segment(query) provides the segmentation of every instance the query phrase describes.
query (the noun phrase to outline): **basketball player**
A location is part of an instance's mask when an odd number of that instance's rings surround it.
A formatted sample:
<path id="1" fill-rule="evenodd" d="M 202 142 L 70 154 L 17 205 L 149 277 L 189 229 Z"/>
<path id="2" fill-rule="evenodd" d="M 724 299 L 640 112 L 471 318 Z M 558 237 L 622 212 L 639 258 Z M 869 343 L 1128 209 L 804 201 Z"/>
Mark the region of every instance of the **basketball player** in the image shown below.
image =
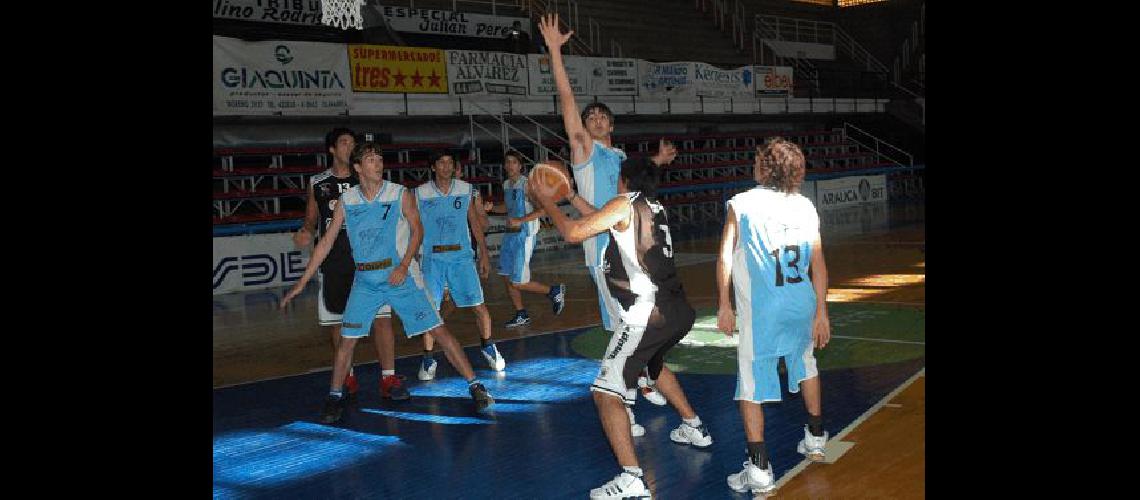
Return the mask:
<path id="1" fill-rule="evenodd" d="M 544 295 L 551 301 L 554 314 L 560 315 L 565 305 L 565 284 L 561 283 L 551 286 L 530 279 L 530 261 L 536 242 L 536 236 L 539 231 L 539 218 L 545 215 L 544 211 L 533 207 L 526 191 L 528 177 L 522 174 L 523 158 L 519 152 L 511 150 L 505 154 L 504 169 L 508 177 L 503 183 L 504 204 L 497 209 L 503 210 L 508 217 L 507 229 L 503 236 L 500 250 L 498 274 L 502 276 L 509 296 L 516 310 L 516 316 L 504 325 L 508 328 L 517 327 L 530 323 L 530 318 L 523 304 L 521 291 Z"/>
<path id="2" fill-rule="evenodd" d="M 429 332 L 436 336 L 453 367 L 466 379 L 477 411 L 494 403 L 491 395 L 476 378 L 460 346 L 444 325 L 423 286 L 422 277 L 414 257 L 423 237 L 423 229 L 413 196 L 401 185 L 383 180 L 383 158 L 380 146 L 370 141 L 356 145 L 351 156 L 353 166 L 359 176 L 360 184 L 347 190 L 341 197 L 334 212 L 330 227 L 343 227 L 351 243 L 356 272 L 346 308 L 328 396 L 322 418 L 323 423 L 334 423 L 340 421 L 344 407 L 342 386 L 355 342 L 367 333 L 378 310 L 387 303 L 400 316 L 408 338 Z M 318 243 L 303 275 L 285 297 L 281 305 L 282 309 L 298 294 L 330 253 L 339 231 Z"/>
<path id="3" fill-rule="evenodd" d="M 585 217 L 618 194 L 618 179 L 622 161 L 626 159 L 626 155 L 621 149 L 613 147 L 612 138 L 614 117 L 612 112 L 604 103 L 596 102 L 588 104 L 580 115 L 560 51 L 574 32 L 560 33 L 557 14 L 542 16 L 540 30 L 548 47 L 565 129 L 570 145 L 573 177 L 579 193 L 570 193 L 569 202 Z M 617 307 L 608 293 L 601 265 L 609 237 L 605 231 L 597 236 L 582 242 L 586 263 L 598 291 L 599 309 L 604 329 L 615 332 Z M 642 395 L 655 404 L 664 406 L 665 400 L 653 388 L 655 381 L 650 377 L 642 377 L 639 381 Z M 677 154 L 672 145 L 662 140 L 657 154 L 651 159 L 655 165 L 662 165 L 671 162 Z M 645 430 L 634 422 L 634 435 L 642 435 Z"/>
<path id="4" fill-rule="evenodd" d="M 591 387 L 604 431 L 622 469 L 615 478 L 589 493 L 594 499 L 648 498 L 649 494 L 634 450 L 628 408 L 636 398 L 638 376 L 645 368 L 683 420 L 670 434 L 672 442 L 706 448 L 712 445 L 711 435 L 691 407 L 676 377 L 664 364 L 664 357 L 689 331 L 695 321 L 695 312 L 688 302 L 674 265 L 672 244 L 665 210 L 655 199 L 658 175 L 657 167 L 648 160 L 624 161 L 620 172 L 619 193 L 599 210 L 576 221 L 568 218 L 557 209 L 552 199 L 556 188 L 537 182 L 529 184 L 539 206 L 544 209 L 567 242 L 581 241 L 606 231 L 612 236 L 603 258 L 604 284 L 616 307 L 618 326 L 603 356 L 599 373 Z"/>
<path id="5" fill-rule="evenodd" d="M 326 148 L 333 158 L 332 167 L 311 177 L 304 224 L 293 236 L 297 248 L 308 248 L 312 243 L 314 233 L 322 240 L 330 231 L 329 225 L 339 197 L 348 189 L 360 183 L 350 164 L 350 156 L 356 143 L 353 131 L 347 128 L 337 128 L 326 134 Z M 330 331 L 334 357 L 341 337 L 342 314 L 353 282 L 354 269 L 350 244 L 347 238 L 338 238 L 318 274 L 318 322 Z M 381 367 L 380 391 L 381 397 L 396 400 L 408 400 L 410 396 L 401 379 L 395 374 L 394 343 L 390 308 L 386 306 L 379 311 L 373 324 L 374 342 Z M 349 399 L 355 398 L 358 387 L 350 359 L 348 374 L 345 381 Z"/>
<path id="6" fill-rule="evenodd" d="M 434 153 L 430 162 L 434 178 L 414 189 L 424 228 L 424 239 L 422 263 L 426 288 L 438 312 L 446 287 L 457 308 L 473 308 L 481 336 L 481 352 L 491 369 L 501 372 L 505 369 L 505 362 L 491 338 L 491 319 L 485 303 L 480 278 L 487 278 L 490 269 L 489 258 L 480 212 L 483 205 L 478 201 L 478 191 L 468 182 L 454 178 L 456 163 L 453 155 L 445 151 Z M 433 380 L 437 365 L 433 356 L 433 337 L 429 334 L 424 336 L 424 352 L 418 376 L 419 380 Z M 473 233 L 479 250 L 477 270 L 469 239 Z"/>
<path id="7" fill-rule="evenodd" d="M 735 196 L 727 202 L 727 219 L 723 231 L 717 268 L 717 282 L 719 295 L 718 328 L 729 336 L 739 329 L 737 388 L 734 399 L 738 400 L 747 439 L 747 457 L 742 471 L 727 477 L 729 487 L 737 492 L 770 493 L 774 488 L 774 479 L 764 442 L 762 403 L 781 401 L 781 394 L 777 363 L 782 357 L 786 365 L 789 392 L 797 392 L 802 388 L 809 419 L 796 450 L 815 462 L 823 460 L 828 433 L 823 430 L 819 379 L 813 348 L 824 348 L 830 339 L 830 326 L 826 303 L 828 277 L 819 230 L 819 218 L 811 201 L 798 193 L 805 176 L 805 160 L 799 146 L 776 136 L 758 148 L 754 168 L 757 187 Z M 730 300 L 730 282 L 735 293 L 735 315 Z"/>

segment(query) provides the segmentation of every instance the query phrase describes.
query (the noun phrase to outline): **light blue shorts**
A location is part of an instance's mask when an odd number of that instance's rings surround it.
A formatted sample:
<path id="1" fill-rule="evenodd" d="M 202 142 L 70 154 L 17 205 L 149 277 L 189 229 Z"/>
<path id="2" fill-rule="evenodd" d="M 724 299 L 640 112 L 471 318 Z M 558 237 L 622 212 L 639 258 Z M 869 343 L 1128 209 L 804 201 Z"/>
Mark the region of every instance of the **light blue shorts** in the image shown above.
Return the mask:
<path id="1" fill-rule="evenodd" d="M 499 275 L 509 276 L 512 283 L 523 284 L 531 281 L 530 270 L 530 262 L 536 242 L 536 237 L 523 231 L 515 233 L 508 233 L 503 236 L 499 259 Z"/>
<path id="2" fill-rule="evenodd" d="M 413 269 L 400 285 L 392 286 L 387 282 L 389 273 L 377 271 L 357 271 L 343 317 L 341 335 L 348 338 L 360 338 L 368 335 L 372 321 L 383 306 L 390 305 L 402 322 L 405 333 L 408 338 L 427 332 L 443 323 L 424 288 L 421 275 Z"/>
<path id="3" fill-rule="evenodd" d="M 427 292 L 437 310 L 442 302 L 444 288 L 448 289 L 450 296 L 457 307 L 471 307 L 479 305 L 485 302 L 483 292 L 475 261 L 469 257 L 458 260 L 446 260 L 425 255 L 422 262 L 423 274 Z"/>

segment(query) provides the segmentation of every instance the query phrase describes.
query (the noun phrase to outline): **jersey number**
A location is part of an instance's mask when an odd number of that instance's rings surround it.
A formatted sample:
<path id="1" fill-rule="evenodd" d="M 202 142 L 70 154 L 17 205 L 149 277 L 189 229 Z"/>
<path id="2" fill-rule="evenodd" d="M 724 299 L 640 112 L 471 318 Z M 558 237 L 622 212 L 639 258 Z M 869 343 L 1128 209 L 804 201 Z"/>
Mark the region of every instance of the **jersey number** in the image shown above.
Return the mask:
<path id="1" fill-rule="evenodd" d="M 670 230 L 668 225 L 663 224 L 658 227 L 663 230 L 665 234 L 666 244 L 663 248 L 663 252 L 666 258 L 673 258 L 673 251 L 672 246 L 671 235 Z"/>
<path id="2" fill-rule="evenodd" d="M 801 256 L 800 245 L 789 245 L 784 247 L 783 252 L 785 256 L 789 253 L 795 254 L 788 266 L 795 271 L 795 276 L 789 276 L 786 281 L 788 283 L 798 283 L 803 281 L 803 277 L 797 265 Z M 770 252 L 776 261 L 776 279 L 775 286 L 784 286 L 785 280 L 782 270 L 783 266 L 780 257 L 780 248 Z"/>
<path id="3" fill-rule="evenodd" d="M 462 203 L 460 199 L 456 198 L 454 202 L 454 208 L 457 209 L 461 209 L 461 207 Z"/>
<path id="4" fill-rule="evenodd" d="M 391 204 L 387 204 L 386 206 L 385 204 L 385 211 L 382 217 L 382 220 L 386 220 L 392 206 Z"/>

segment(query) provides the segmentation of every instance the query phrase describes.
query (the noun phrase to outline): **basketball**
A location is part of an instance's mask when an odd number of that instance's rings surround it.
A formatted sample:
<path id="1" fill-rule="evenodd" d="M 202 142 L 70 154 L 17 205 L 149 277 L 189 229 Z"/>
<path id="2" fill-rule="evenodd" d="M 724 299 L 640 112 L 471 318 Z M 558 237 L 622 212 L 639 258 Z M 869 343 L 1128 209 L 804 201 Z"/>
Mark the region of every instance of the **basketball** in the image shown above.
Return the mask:
<path id="1" fill-rule="evenodd" d="M 554 193 L 551 198 L 556 202 L 564 199 L 569 195 L 570 187 L 570 175 L 563 162 L 556 160 L 548 160 L 545 162 L 536 164 L 530 173 L 527 181 L 553 189 Z"/>

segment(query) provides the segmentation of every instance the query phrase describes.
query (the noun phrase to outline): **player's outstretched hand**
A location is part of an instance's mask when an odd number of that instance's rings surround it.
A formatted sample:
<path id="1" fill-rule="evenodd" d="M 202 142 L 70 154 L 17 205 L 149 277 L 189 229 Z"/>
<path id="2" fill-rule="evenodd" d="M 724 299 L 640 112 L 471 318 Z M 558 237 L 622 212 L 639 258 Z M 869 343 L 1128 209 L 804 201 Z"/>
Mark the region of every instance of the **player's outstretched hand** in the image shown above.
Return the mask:
<path id="1" fill-rule="evenodd" d="M 558 51 L 570 38 L 575 31 L 572 30 L 562 35 L 558 26 L 558 14 L 550 14 L 542 16 L 539 24 L 539 28 L 545 42 L 551 53 Z"/>

